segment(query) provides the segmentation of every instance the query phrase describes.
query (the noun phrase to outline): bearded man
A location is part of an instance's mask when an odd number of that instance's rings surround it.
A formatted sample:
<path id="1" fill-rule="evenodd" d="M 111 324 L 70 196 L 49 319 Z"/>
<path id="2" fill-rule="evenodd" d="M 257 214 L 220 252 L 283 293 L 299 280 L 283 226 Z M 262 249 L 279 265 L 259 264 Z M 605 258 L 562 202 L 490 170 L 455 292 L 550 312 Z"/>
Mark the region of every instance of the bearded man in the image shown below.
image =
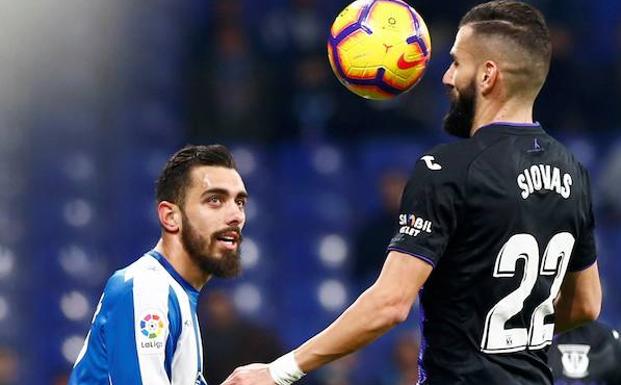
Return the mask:
<path id="1" fill-rule="evenodd" d="M 70 385 L 130 384 L 145 385 L 206 385 L 202 372 L 202 346 L 196 310 L 200 290 L 212 276 L 228 278 L 239 275 L 241 231 L 245 223 L 245 207 L 248 195 L 230 152 L 221 145 L 185 147 L 172 156 L 165 166 L 157 182 L 157 212 L 161 228 L 161 237 L 156 246 L 129 266 L 114 273 L 107 283 L 93 319 L 90 331 L 75 364 L 69 381 Z"/>

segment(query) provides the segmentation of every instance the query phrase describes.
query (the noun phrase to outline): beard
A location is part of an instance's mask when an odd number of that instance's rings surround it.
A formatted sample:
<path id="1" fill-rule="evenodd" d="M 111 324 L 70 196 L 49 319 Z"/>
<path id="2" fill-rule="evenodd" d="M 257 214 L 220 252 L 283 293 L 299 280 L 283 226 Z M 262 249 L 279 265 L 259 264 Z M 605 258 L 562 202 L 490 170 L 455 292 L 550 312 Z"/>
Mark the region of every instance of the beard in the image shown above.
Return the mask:
<path id="1" fill-rule="evenodd" d="M 443 125 L 445 132 L 451 135 L 462 138 L 469 138 L 473 123 L 474 115 L 476 104 L 475 94 L 476 88 L 473 80 L 463 91 L 455 92 L 456 96 L 451 92 L 449 92 L 449 96 L 451 103 L 450 108 L 445 116 Z M 454 87 L 452 90 L 457 91 Z"/>
<path id="2" fill-rule="evenodd" d="M 182 244 L 188 254 L 194 263 L 204 272 L 220 278 L 230 278 L 238 276 L 241 271 L 240 246 L 242 239 L 239 227 L 229 227 L 211 234 L 210 239 L 200 234 L 188 219 L 184 212 L 182 212 L 183 228 L 181 232 L 181 238 Z M 239 233 L 238 246 L 235 250 L 222 250 L 220 257 L 216 257 L 216 250 L 217 238 L 223 234 L 231 231 L 235 231 Z"/>

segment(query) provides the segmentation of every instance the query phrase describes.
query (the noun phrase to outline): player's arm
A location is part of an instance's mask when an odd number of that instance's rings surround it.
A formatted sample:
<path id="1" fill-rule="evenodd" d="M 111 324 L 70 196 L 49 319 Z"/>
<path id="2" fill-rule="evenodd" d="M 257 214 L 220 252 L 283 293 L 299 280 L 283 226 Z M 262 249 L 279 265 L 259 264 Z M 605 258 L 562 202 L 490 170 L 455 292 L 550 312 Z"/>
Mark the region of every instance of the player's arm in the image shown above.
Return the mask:
<path id="1" fill-rule="evenodd" d="M 432 270 L 432 266 L 420 259 L 400 252 L 391 251 L 376 282 L 369 288 L 338 318 L 328 327 L 293 351 L 269 365 L 256 364 L 236 369 L 222 385 L 272 385 L 275 379 L 282 378 L 277 383 L 284 384 L 297 380 L 301 375 L 357 350 L 375 340 L 393 327 L 406 319 L 420 289 Z"/>
<path id="2" fill-rule="evenodd" d="M 579 326 L 590 321 L 597 319 L 601 308 L 602 294 L 598 270 L 597 261 L 585 269 L 574 272 L 568 272 L 565 277 L 559 294 L 555 302 L 555 333 L 559 333 Z"/>
<path id="3" fill-rule="evenodd" d="M 294 354 L 302 372 L 308 372 L 341 357 L 357 350 L 373 341 L 398 324 L 406 320 L 420 289 L 432 270 L 431 265 L 419 259 L 403 253 L 391 251 L 388 256 L 378 280 L 357 299 L 342 315 L 327 328 L 295 350 Z"/>
<path id="4" fill-rule="evenodd" d="M 574 245 L 565 277 L 558 296 L 555 301 L 555 333 L 559 333 L 576 327 L 598 318 L 601 307 L 602 294 L 596 257 L 595 232 L 595 222 L 592 207 L 590 180 L 587 170 L 582 168 L 582 178 L 585 182 L 584 188 L 586 192 L 581 202 L 584 215 L 584 224 Z"/>

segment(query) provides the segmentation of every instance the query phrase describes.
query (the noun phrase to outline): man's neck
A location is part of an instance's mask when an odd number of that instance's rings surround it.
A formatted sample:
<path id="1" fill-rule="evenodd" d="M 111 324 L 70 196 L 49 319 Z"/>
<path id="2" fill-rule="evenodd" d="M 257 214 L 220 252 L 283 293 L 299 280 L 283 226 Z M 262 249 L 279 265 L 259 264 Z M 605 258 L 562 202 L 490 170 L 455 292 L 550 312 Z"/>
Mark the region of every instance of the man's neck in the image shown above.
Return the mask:
<path id="1" fill-rule="evenodd" d="M 533 123 L 533 107 L 532 103 L 512 103 L 508 102 L 500 105 L 489 104 L 480 108 L 476 111 L 471 132 L 471 136 L 475 134 L 478 130 L 480 128 L 495 122 L 503 122 L 524 124 L 525 123 Z"/>
<path id="2" fill-rule="evenodd" d="M 207 282 L 211 277 L 211 275 L 205 273 L 196 265 L 177 238 L 169 238 L 165 239 L 162 236 L 155 247 L 155 248 L 172 266 L 178 274 L 182 277 L 194 288 L 199 291 Z"/>

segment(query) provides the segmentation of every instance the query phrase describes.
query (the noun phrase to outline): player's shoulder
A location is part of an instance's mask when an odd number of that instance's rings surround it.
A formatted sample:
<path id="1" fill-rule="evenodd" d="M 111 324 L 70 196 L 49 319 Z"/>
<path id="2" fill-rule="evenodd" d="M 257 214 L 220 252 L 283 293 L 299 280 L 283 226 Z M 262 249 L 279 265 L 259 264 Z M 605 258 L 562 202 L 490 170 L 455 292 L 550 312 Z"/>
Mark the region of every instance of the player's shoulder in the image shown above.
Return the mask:
<path id="1" fill-rule="evenodd" d="M 426 153 L 432 154 L 443 159 L 445 161 L 457 164 L 461 164 L 465 161 L 468 163 L 475 159 L 484 149 L 485 146 L 471 138 L 462 139 L 452 142 L 439 144 L 426 151 Z"/>
<path id="2" fill-rule="evenodd" d="M 547 139 L 553 147 L 553 149 L 559 153 L 564 157 L 566 162 L 574 166 L 580 173 L 584 175 L 588 175 L 588 169 L 584 165 L 572 151 L 568 148 L 566 144 L 562 142 L 558 139 L 548 134 L 546 134 Z"/>
<path id="3" fill-rule="evenodd" d="M 135 295 L 136 289 L 144 293 L 168 291 L 169 287 L 169 283 L 165 272 L 157 260 L 148 254 L 145 254 L 137 260 L 124 268 L 115 271 L 108 281 L 104 290 L 104 296 L 107 303 L 111 306 L 130 297 Z"/>
<path id="4" fill-rule="evenodd" d="M 417 161 L 414 172 L 427 173 L 438 179 L 461 179 L 465 176 L 470 165 L 483 150 L 483 146 L 471 139 L 465 139 L 454 142 L 441 144 L 424 151 Z"/>

